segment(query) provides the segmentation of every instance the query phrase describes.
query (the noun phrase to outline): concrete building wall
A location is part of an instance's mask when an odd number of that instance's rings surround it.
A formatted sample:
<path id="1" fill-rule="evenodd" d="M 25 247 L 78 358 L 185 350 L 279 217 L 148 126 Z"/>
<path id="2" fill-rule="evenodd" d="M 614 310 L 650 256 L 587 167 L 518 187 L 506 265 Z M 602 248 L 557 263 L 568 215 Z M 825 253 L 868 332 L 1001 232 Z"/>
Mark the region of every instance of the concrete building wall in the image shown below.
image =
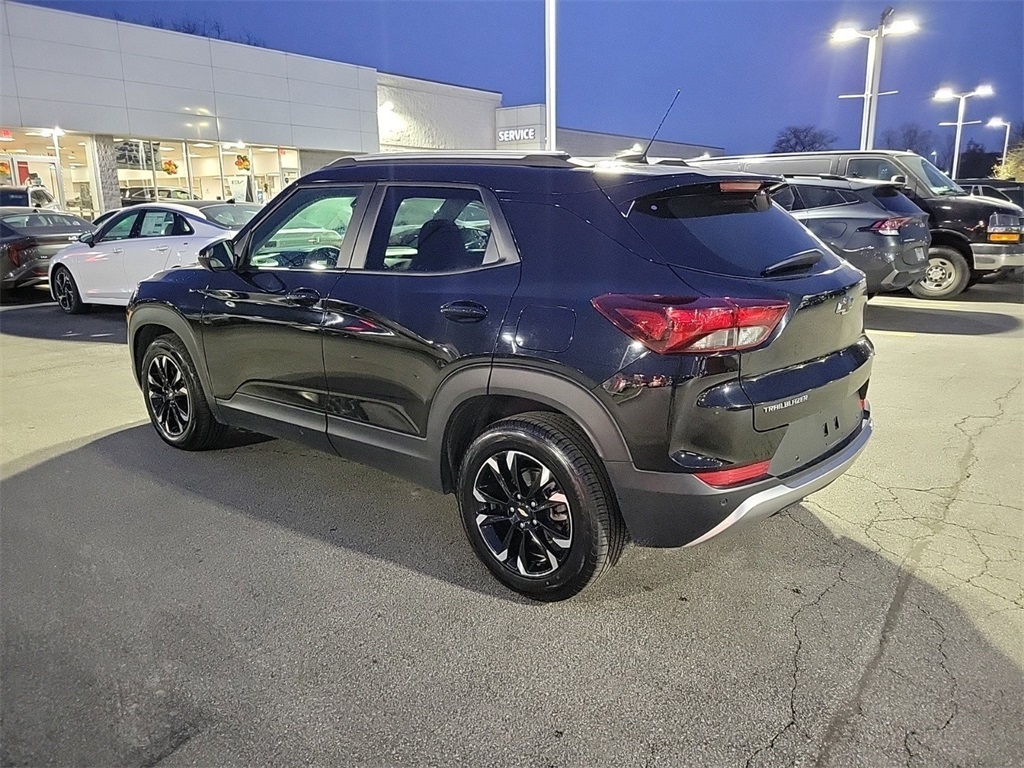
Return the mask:
<path id="1" fill-rule="evenodd" d="M 434 149 L 495 149 L 495 112 L 501 105 L 501 93 L 493 92 L 377 72 L 379 137 L 381 151 L 392 151 Z"/>
<path id="2" fill-rule="evenodd" d="M 189 140 L 234 141 L 337 151 L 368 152 L 377 151 L 377 72 L 372 69 L 116 21 L 0 0 L 0 123 L 10 127 L 62 127 L 76 131 L 110 135 Z"/>

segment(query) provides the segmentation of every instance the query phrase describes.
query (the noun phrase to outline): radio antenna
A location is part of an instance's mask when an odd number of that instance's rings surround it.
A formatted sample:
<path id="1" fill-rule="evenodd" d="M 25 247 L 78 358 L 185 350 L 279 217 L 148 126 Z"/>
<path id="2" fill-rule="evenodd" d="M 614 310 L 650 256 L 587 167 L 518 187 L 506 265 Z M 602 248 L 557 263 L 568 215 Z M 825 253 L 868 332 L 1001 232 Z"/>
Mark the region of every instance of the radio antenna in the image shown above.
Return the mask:
<path id="1" fill-rule="evenodd" d="M 647 145 L 639 157 L 637 162 L 644 163 L 647 161 L 647 155 L 668 116 L 673 108 L 680 94 L 681 89 L 677 89 L 676 93 L 657 128 Z"/>

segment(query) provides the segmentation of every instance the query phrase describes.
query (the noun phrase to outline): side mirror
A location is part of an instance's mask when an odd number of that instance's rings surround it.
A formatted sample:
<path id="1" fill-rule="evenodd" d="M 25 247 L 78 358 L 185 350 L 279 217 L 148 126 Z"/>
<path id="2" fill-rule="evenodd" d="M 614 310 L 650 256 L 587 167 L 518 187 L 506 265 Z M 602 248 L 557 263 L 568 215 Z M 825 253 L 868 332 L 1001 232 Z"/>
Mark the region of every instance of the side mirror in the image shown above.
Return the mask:
<path id="1" fill-rule="evenodd" d="M 893 175 L 890 180 L 893 183 L 902 185 L 907 187 L 908 181 L 906 175 Z"/>
<path id="2" fill-rule="evenodd" d="M 94 247 L 95 241 L 95 232 L 87 232 L 80 235 L 78 239 L 81 242 L 87 244 L 90 248 Z"/>
<path id="3" fill-rule="evenodd" d="M 199 251 L 198 262 L 205 268 L 211 271 L 229 271 L 235 269 L 236 257 L 230 240 L 224 239 L 208 244 Z"/>

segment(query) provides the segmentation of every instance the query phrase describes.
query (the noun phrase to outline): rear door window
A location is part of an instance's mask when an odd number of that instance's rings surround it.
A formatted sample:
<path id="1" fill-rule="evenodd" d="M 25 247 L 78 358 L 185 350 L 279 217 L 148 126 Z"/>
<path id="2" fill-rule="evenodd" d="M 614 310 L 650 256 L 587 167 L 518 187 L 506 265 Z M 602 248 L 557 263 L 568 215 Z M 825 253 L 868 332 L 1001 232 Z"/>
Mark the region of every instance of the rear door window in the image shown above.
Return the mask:
<path id="1" fill-rule="evenodd" d="M 629 222 L 669 263 L 706 272 L 747 277 L 760 277 L 766 268 L 799 253 L 818 249 L 818 243 L 804 227 L 778 206 L 773 206 L 766 191 L 723 192 L 718 183 L 679 187 L 648 195 L 635 201 L 628 216 Z"/>

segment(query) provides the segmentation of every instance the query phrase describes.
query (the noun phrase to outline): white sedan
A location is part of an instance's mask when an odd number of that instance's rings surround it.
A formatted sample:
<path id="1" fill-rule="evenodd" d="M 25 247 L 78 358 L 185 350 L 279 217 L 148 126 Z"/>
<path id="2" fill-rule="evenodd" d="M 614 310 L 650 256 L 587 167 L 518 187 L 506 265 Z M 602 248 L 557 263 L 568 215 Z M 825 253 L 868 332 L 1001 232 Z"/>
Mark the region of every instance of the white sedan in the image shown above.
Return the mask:
<path id="1" fill-rule="evenodd" d="M 217 201 L 180 201 L 175 203 L 154 203 L 137 205 L 104 217 L 96 231 L 80 236 L 80 242 L 61 250 L 53 259 L 48 272 L 51 294 L 66 313 L 75 314 L 85 311 L 91 304 L 125 305 L 140 281 L 162 270 L 196 263 L 199 251 L 206 244 L 238 230 L 254 216 L 261 206 L 252 204 Z"/>

